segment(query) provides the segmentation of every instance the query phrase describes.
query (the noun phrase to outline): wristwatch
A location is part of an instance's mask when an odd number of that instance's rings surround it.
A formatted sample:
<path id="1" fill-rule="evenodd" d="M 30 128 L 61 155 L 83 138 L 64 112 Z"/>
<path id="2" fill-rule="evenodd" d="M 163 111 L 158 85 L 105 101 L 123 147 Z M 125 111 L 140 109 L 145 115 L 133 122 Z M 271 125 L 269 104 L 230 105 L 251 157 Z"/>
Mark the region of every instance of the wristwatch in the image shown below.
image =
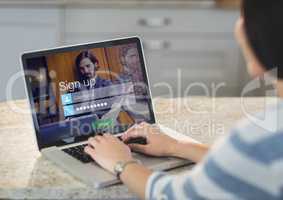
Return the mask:
<path id="1" fill-rule="evenodd" d="M 135 160 L 131 160 L 123 162 L 124 161 L 119 161 L 115 164 L 114 168 L 114 172 L 116 175 L 119 180 L 120 178 L 120 174 L 123 172 L 127 165 L 137 163 L 137 164 L 141 164 L 141 161 L 139 160 L 133 159 Z"/>

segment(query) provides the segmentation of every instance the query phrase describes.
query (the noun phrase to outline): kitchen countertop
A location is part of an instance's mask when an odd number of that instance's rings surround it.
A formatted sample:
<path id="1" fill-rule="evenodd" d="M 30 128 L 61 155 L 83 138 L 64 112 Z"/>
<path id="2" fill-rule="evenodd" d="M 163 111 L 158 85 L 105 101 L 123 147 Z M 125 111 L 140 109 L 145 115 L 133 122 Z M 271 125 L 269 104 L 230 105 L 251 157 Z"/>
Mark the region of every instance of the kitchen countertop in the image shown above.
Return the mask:
<path id="1" fill-rule="evenodd" d="M 31 120 L 26 100 L 13 101 L 0 103 L 0 199 L 15 198 L 19 199 L 28 198 L 40 199 L 42 198 L 53 199 L 57 198 L 66 199 L 103 199 L 132 198 L 135 196 L 128 192 L 127 188 L 121 184 L 102 189 L 94 189 L 85 185 L 79 181 L 63 171 L 41 156 L 37 149 Z M 154 99 L 156 117 L 158 122 L 174 129 L 204 143 L 211 144 L 217 139 L 226 135 L 229 130 L 240 118 L 245 117 L 241 104 L 240 98 L 220 98 L 193 97 L 189 98 L 169 99 Z M 260 111 L 264 108 L 265 98 L 245 98 L 245 106 L 250 114 Z M 188 170 L 189 166 L 178 170 L 173 170 L 172 174 L 181 171 Z M 14 106 L 17 107 L 16 111 Z"/>

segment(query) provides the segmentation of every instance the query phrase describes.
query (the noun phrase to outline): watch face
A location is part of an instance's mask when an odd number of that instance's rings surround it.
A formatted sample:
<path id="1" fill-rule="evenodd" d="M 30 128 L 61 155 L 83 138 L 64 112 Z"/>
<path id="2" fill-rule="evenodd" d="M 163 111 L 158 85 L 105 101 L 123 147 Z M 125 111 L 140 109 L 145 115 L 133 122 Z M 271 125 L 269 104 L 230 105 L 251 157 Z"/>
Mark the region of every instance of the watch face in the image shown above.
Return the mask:
<path id="1" fill-rule="evenodd" d="M 122 172 L 123 168 L 123 167 L 120 163 L 117 167 L 117 171 L 120 172 Z"/>
<path id="2" fill-rule="evenodd" d="M 118 162 L 115 167 L 114 170 L 116 174 L 118 174 L 122 172 L 123 170 L 123 166 L 122 162 Z"/>

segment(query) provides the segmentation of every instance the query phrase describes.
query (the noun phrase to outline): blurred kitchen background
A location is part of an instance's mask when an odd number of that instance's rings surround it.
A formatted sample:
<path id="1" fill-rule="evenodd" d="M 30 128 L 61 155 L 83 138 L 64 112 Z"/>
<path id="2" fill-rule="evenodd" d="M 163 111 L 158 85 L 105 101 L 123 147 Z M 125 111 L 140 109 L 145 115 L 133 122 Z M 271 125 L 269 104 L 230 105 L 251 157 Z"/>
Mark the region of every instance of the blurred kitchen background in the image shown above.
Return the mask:
<path id="1" fill-rule="evenodd" d="M 174 96 L 184 96 L 190 83 L 199 82 L 206 85 L 210 88 L 211 84 L 226 83 L 225 87 L 221 87 L 217 92 L 216 96 L 239 96 L 243 87 L 249 80 L 241 53 L 234 38 L 234 24 L 240 13 L 239 0 L 113 0 L 0 0 L 0 92 L 0 101 L 6 101 L 6 88 L 12 76 L 21 70 L 19 59 L 22 52 L 32 50 L 79 43 L 92 42 L 107 39 L 137 35 L 141 37 L 143 41 L 152 92 L 154 96 L 166 96 L 168 89 L 159 83 L 170 84 L 174 92 Z M 25 98 L 24 82 L 19 78 L 13 86 L 13 99 Z M 186 95 L 205 95 L 204 90 L 199 87 L 193 87 Z M 256 91 L 251 95 L 260 95 L 260 92 Z"/>

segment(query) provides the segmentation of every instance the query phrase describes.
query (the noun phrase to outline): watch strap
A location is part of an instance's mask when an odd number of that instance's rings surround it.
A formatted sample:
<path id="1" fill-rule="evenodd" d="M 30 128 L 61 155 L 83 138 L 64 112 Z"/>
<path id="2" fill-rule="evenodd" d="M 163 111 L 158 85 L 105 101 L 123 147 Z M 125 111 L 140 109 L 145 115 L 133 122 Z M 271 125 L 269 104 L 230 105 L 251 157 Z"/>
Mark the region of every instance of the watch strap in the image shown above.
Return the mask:
<path id="1" fill-rule="evenodd" d="M 115 165 L 114 172 L 115 172 L 118 179 L 120 180 L 120 176 L 121 174 L 125 169 L 128 165 L 133 164 L 141 164 L 141 161 L 136 159 L 132 160 L 131 160 L 124 162 L 117 162 L 116 166 Z M 120 167 L 117 167 L 118 164 L 119 166 Z M 120 168 L 118 169 L 116 168 Z"/>

